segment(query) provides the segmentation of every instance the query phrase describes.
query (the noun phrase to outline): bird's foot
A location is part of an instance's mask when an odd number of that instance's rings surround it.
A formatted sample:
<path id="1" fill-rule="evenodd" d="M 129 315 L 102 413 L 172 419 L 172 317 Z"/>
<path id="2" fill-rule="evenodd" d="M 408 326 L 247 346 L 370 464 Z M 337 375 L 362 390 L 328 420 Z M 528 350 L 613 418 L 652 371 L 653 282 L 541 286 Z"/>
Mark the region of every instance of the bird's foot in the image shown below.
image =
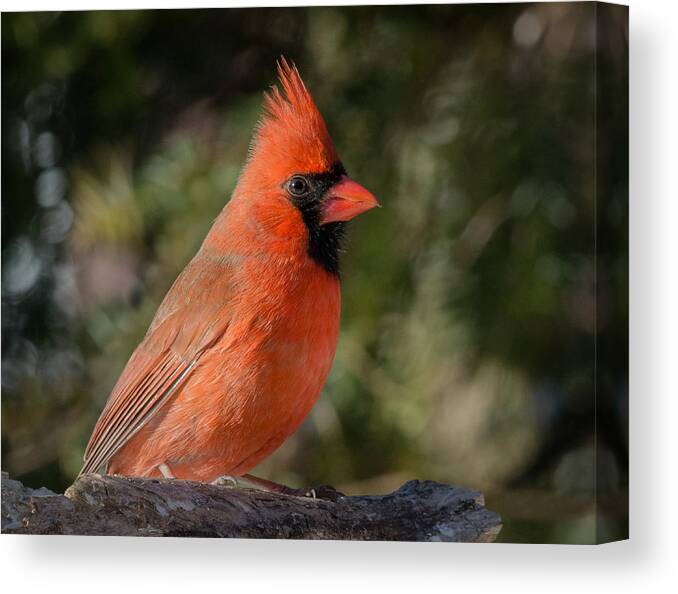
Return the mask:
<path id="1" fill-rule="evenodd" d="M 237 478 L 229 475 L 223 475 L 212 481 L 210 484 L 220 486 L 225 486 L 233 488 L 238 488 L 239 484 Z"/>
<path id="2" fill-rule="evenodd" d="M 281 485 L 282 489 L 276 492 L 288 495 L 316 499 L 320 499 L 332 501 L 336 501 L 346 495 L 327 485 L 323 485 L 309 488 L 292 488 Z"/>
<path id="3" fill-rule="evenodd" d="M 286 495 L 316 499 L 320 499 L 332 501 L 336 501 L 345 495 L 332 487 L 327 485 L 303 488 L 294 488 L 271 481 L 250 475 L 244 475 L 238 478 L 239 482 L 251 485 L 258 489 L 262 490 Z"/>
<path id="4" fill-rule="evenodd" d="M 249 475 L 244 475 L 236 477 L 228 475 L 222 475 L 209 484 L 220 486 L 225 486 L 231 488 L 251 488 L 264 491 L 292 496 L 336 501 L 345 495 L 332 487 L 325 485 L 309 488 L 293 488 L 265 479 Z"/>

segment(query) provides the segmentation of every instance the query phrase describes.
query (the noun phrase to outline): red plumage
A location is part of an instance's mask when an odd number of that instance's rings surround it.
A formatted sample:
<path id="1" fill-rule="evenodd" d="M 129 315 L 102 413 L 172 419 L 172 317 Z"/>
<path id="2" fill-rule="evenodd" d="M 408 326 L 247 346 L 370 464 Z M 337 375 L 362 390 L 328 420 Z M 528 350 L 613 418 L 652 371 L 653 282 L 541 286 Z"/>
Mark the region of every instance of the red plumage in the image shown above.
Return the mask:
<path id="1" fill-rule="evenodd" d="M 159 476 L 162 464 L 176 477 L 207 481 L 222 475 L 241 476 L 275 450 L 300 425 L 319 396 L 332 364 L 339 331 L 340 291 L 335 259 L 343 222 L 378 204 L 371 194 L 346 176 L 324 121 L 296 69 L 283 60 L 279 66 L 280 86 L 265 97 L 265 113 L 258 127 L 247 162 L 231 199 L 214 223 L 197 255 L 183 270 L 161 304 L 142 343 L 135 350 L 111 394 L 89 440 L 82 472 L 93 472 L 105 465 L 109 473 L 137 476 Z"/>

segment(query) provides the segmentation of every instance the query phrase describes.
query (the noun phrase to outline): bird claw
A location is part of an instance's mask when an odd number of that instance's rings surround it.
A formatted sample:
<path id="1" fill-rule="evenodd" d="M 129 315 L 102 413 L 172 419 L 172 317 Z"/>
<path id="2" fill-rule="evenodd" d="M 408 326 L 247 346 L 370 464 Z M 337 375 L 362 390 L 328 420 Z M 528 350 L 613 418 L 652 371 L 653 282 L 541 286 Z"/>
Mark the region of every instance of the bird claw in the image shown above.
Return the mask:
<path id="1" fill-rule="evenodd" d="M 316 500 L 325 500 L 335 502 L 342 497 L 345 497 L 345 494 L 338 491 L 332 487 L 327 485 L 324 485 L 311 488 L 295 489 L 287 487 L 280 492 L 284 494 L 293 496 L 309 498 Z"/>
<path id="2" fill-rule="evenodd" d="M 219 477 L 211 482 L 210 484 L 220 486 L 224 486 L 232 488 L 238 488 L 238 483 L 237 479 L 229 475 L 225 475 Z"/>
<path id="3" fill-rule="evenodd" d="M 298 497 L 307 498 L 318 500 L 322 499 L 334 502 L 346 495 L 327 485 L 317 486 L 318 487 L 294 488 L 249 475 L 244 475 L 239 477 L 235 477 L 228 475 L 217 477 L 211 484 L 221 486 L 227 486 L 231 488 L 252 488 L 263 491 Z"/>

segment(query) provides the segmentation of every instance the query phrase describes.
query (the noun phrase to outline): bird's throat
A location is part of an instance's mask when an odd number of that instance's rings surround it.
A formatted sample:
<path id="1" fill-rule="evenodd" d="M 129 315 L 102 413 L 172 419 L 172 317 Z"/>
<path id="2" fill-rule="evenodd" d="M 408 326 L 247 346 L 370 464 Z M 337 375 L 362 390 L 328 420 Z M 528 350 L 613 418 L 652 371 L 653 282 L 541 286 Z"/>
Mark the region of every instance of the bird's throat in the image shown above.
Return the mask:
<path id="1" fill-rule="evenodd" d="M 342 163 L 337 163 L 327 172 L 311 174 L 307 176 L 314 180 L 314 191 L 312 195 L 301 200 L 292 200 L 293 204 L 299 209 L 308 232 L 308 255 L 318 264 L 331 274 L 339 275 L 340 268 L 339 255 L 343 241 L 346 223 L 342 222 L 336 222 L 320 225 L 320 219 L 323 200 L 328 191 L 346 173 Z"/>
<path id="2" fill-rule="evenodd" d="M 321 226 L 315 221 L 308 222 L 304 219 L 309 232 L 308 251 L 309 256 L 331 274 L 338 275 L 340 270 L 339 254 L 343 241 L 345 230 L 345 223 L 341 222 L 331 223 Z"/>

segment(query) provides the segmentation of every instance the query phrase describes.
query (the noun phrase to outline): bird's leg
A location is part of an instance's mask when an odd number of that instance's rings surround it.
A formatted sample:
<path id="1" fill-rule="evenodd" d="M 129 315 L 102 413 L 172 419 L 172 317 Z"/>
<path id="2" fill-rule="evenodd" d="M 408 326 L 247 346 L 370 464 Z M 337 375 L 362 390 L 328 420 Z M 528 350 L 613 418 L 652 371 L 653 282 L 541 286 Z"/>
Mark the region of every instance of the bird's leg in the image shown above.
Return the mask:
<path id="1" fill-rule="evenodd" d="M 326 485 L 310 488 L 295 489 L 272 481 L 251 475 L 247 474 L 238 478 L 238 482 L 240 482 L 251 485 L 255 488 L 266 491 L 288 495 L 304 497 L 309 497 L 315 499 L 325 499 L 335 501 L 345 495 L 332 487 Z"/>
<path id="2" fill-rule="evenodd" d="M 316 494 L 314 489 L 295 489 L 279 483 L 262 478 L 247 474 L 240 477 L 243 482 L 261 490 L 288 495 L 292 495 L 316 498 Z"/>
<path id="3" fill-rule="evenodd" d="M 157 467 L 159 471 L 160 471 L 164 478 L 168 479 L 172 479 L 175 478 L 171 471 L 170 467 L 165 463 L 162 463 Z"/>
<path id="4" fill-rule="evenodd" d="M 334 501 L 345 495 L 332 487 L 328 486 L 322 486 L 311 488 L 296 489 L 265 479 L 246 474 L 241 476 L 236 477 L 228 475 L 220 476 L 209 484 L 221 486 L 228 486 L 232 488 L 252 488 L 269 492 L 287 495 Z"/>

